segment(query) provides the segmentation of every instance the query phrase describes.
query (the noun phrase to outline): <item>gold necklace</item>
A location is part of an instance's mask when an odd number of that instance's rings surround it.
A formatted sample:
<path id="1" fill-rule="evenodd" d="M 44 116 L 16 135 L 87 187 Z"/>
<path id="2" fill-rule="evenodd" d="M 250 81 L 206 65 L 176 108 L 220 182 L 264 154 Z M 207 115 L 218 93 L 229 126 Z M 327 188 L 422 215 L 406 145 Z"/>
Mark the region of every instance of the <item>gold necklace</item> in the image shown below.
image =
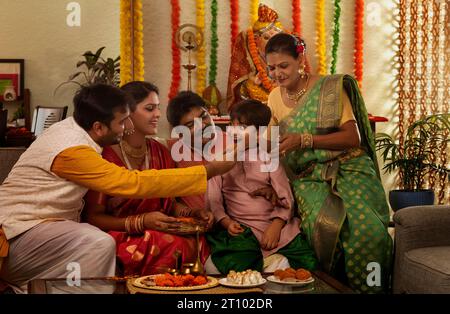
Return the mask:
<path id="1" fill-rule="evenodd" d="M 130 170 L 134 169 L 131 164 L 124 149 L 124 144 L 123 146 L 122 142 L 126 143 L 125 141 L 121 141 L 119 144 L 121 151 L 122 155 L 124 159 L 125 164 L 129 170 Z M 145 145 L 142 146 L 146 148 L 144 154 L 145 157 L 144 162 L 144 169 L 142 170 L 149 169 L 149 161 L 150 159 L 149 154 L 146 143 Z M 134 157 L 132 156 L 130 155 L 130 157 Z"/>
<path id="2" fill-rule="evenodd" d="M 120 143 L 121 149 L 129 156 L 133 158 L 141 158 L 145 156 L 147 149 L 146 145 L 145 144 L 143 145 L 139 148 L 135 148 L 133 147 L 124 140 L 123 139 Z"/>
<path id="3" fill-rule="evenodd" d="M 301 89 L 297 92 L 293 94 L 290 94 L 286 88 L 285 89 L 287 98 L 290 100 L 296 101 L 299 99 L 306 93 L 309 81 L 310 76 L 308 75 L 310 74 L 306 74 L 307 77 L 305 85 L 303 89 Z"/>

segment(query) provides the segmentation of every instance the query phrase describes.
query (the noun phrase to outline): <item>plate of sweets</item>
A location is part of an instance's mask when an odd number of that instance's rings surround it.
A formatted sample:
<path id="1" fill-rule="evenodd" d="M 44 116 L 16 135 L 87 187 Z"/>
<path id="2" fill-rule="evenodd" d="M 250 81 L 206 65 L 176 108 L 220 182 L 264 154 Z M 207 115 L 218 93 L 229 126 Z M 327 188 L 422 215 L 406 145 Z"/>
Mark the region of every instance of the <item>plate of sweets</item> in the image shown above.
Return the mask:
<path id="1" fill-rule="evenodd" d="M 268 281 L 280 284 L 296 286 L 301 286 L 309 284 L 315 281 L 311 273 L 307 270 L 302 268 L 296 269 L 291 268 L 287 268 L 283 270 L 278 268 L 274 273 L 275 274 L 268 277 L 267 278 Z"/>
<path id="2" fill-rule="evenodd" d="M 210 288 L 214 287 L 218 285 L 218 280 L 215 278 L 209 276 L 199 275 L 196 276 L 191 274 L 183 275 L 175 275 L 168 273 L 160 274 L 139 277 L 133 281 L 133 285 L 139 288 L 154 290 L 175 291 L 183 291 L 198 290 Z"/>
<path id="3" fill-rule="evenodd" d="M 221 278 L 219 281 L 220 284 L 228 287 L 239 288 L 248 288 L 260 286 L 266 283 L 266 279 L 262 277 L 261 273 L 255 270 L 249 270 L 251 269 L 241 272 L 237 272 L 233 270 L 229 272 L 226 278 Z"/>
<path id="4" fill-rule="evenodd" d="M 177 217 L 176 220 L 175 225 L 176 223 L 177 228 L 171 231 L 167 231 L 169 232 L 180 235 L 195 235 L 198 231 L 198 233 L 202 233 L 206 232 L 206 227 L 207 223 L 203 220 L 197 219 L 199 218 L 189 217 Z"/>

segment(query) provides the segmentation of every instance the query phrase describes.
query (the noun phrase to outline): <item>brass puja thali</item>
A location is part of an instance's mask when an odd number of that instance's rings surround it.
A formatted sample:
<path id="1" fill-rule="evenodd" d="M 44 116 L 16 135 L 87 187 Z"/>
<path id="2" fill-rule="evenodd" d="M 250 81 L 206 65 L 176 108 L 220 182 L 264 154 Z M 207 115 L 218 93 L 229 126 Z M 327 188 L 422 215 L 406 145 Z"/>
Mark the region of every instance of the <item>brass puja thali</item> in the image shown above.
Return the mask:
<path id="1" fill-rule="evenodd" d="M 194 235 L 198 233 L 205 233 L 207 228 L 206 229 L 206 225 L 205 221 L 192 217 L 178 217 L 176 222 L 175 221 L 176 229 L 166 231 L 177 235 Z"/>
<path id="2" fill-rule="evenodd" d="M 199 275 L 195 276 L 190 274 L 186 275 L 174 275 L 167 273 L 164 274 L 161 274 L 145 276 L 134 279 L 132 283 L 135 287 L 152 290 L 173 291 L 188 291 L 206 289 L 214 287 L 218 285 L 218 279 L 209 276 Z"/>

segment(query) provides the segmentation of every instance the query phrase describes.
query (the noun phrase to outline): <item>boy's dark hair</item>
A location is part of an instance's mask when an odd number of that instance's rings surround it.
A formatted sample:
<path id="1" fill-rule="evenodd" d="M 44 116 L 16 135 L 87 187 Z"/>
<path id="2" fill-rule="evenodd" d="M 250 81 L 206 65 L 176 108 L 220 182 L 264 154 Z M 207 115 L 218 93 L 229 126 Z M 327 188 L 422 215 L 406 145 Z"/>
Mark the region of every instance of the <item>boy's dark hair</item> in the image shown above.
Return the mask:
<path id="1" fill-rule="evenodd" d="M 270 38 L 265 47 L 265 54 L 266 56 L 271 53 L 280 53 L 292 56 L 293 58 L 297 59 L 301 52 L 299 51 L 305 51 L 306 45 L 302 39 L 295 34 L 279 33 Z M 299 46 L 303 46 L 303 50 L 299 50 Z"/>
<path id="2" fill-rule="evenodd" d="M 125 112 L 132 100 L 125 92 L 114 86 L 103 84 L 93 84 L 95 85 L 85 86 L 79 89 L 75 95 L 73 100 L 74 108 L 73 116 L 78 125 L 80 125 L 84 130 L 88 131 L 92 128 L 93 124 L 97 121 L 101 122 L 109 127 L 111 122 L 114 118 L 114 113 L 117 111 Z"/>
<path id="3" fill-rule="evenodd" d="M 153 84 L 149 82 L 143 81 L 132 81 L 122 86 L 120 89 L 128 94 L 133 98 L 134 102 L 133 104 L 130 104 L 130 111 L 133 112 L 136 110 L 136 105 L 144 100 L 151 92 L 155 92 L 159 96 L 159 91 L 158 87 Z"/>
<path id="4" fill-rule="evenodd" d="M 196 107 L 201 107 L 205 108 L 206 104 L 202 97 L 195 93 L 190 91 L 182 91 L 169 101 L 166 114 L 168 122 L 174 127 L 179 125 L 182 117 Z"/>
<path id="5" fill-rule="evenodd" d="M 271 111 L 269 107 L 261 102 L 257 100 L 250 99 L 241 101 L 234 106 L 233 107 L 230 113 L 230 117 L 232 121 L 237 120 L 241 123 L 249 126 L 253 125 L 257 128 L 261 126 L 268 126 L 270 122 L 271 118 Z"/>

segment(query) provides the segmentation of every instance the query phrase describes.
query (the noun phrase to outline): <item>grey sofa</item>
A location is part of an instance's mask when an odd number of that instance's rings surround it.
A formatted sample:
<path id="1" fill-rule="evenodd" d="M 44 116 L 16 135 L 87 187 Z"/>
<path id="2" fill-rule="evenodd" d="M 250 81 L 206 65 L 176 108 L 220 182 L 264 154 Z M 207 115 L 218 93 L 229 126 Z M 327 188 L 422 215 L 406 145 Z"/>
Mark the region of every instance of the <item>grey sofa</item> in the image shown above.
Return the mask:
<path id="1" fill-rule="evenodd" d="M 395 224 L 395 259 L 393 283 L 393 293 L 450 293 L 450 206 L 443 206 L 434 205 L 432 206 L 417 206 L 404 208 L 396 212 L 393 217 Z"/>

